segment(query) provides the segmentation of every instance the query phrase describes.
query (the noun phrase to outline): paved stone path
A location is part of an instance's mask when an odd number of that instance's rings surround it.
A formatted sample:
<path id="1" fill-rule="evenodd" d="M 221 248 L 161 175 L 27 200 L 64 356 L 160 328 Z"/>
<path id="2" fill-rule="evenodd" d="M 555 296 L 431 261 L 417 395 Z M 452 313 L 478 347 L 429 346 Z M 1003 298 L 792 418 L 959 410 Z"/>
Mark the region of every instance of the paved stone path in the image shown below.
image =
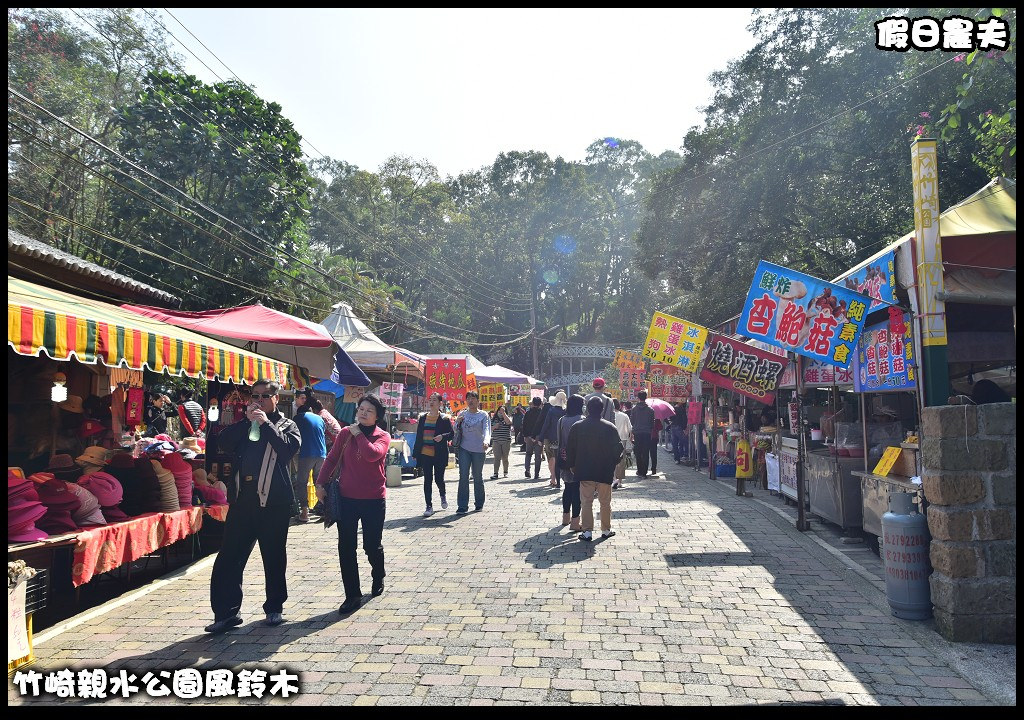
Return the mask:
<path id="1" fill-rule="evenodd" d="M 824 703 L 855 705 L 993 704 L 994 700 L 960 676 L 935 648 L 944 641 L 933 632 L 892 617 L 879 590 L 768 507 L 694 471 L 663 462 L 664 475 L 642 480 L 630 477 L 612 499 L 614 538 L 586 544 L 560 526 L 560 495 L 546 483 L 522 478 L 520 453 L 511 478 L 487 481 L 485 510 L 456 517 L 455 504 L 425 520 L 420 479 L 389 490 L 384 542 L 388 569 L 385 592 L 345 619 L 335 614 L 341 595 L 335 532 L 316 525 L 292 527 L 289 538 L 289 592 L 284 626 L 262 627 L 262 566 L 257 550 L 250 561 L 241 627 L 213 638 L 201 631 L 211 619 L 207 595 L 212 557 L 129 596 L 87 612 L 38 636 L 35 671 L 44 672 L 70 667 L 144 670 L 184 668 L 288 668 L 301 674 L 301 693 L 288 698 L 189 700 L 193 703 L 392 705 L 510 704 L 693 705 Z M 90 702 L 113 704 L 187 702 L 139 696 Z M 9 683 L 10 703 L 58 702 L 55 697 L 21 698 Z M 368 564 L 360 552 L 364 592 L 370 587 Z M 452 500 L 458 473 L 448 471 Z"/>

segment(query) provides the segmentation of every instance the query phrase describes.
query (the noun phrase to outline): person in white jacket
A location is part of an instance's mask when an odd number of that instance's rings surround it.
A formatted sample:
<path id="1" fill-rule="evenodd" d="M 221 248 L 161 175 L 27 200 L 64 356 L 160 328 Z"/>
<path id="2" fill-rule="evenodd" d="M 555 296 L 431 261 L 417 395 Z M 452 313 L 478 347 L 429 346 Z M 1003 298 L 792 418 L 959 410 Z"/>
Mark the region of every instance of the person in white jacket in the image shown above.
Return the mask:
<path id="1" fill-rule="evenodd" d="M 622 458 L 616 467 L 612 489 L 619 489 L 625 476 L 626 456 L 633 446 L 633 431 L 631 422 L 629 416 L 625 413 L 621 411 L 621 405 L 619 400 L 613 398 L 614 411 L 614 422 L 625 451 Z"/>

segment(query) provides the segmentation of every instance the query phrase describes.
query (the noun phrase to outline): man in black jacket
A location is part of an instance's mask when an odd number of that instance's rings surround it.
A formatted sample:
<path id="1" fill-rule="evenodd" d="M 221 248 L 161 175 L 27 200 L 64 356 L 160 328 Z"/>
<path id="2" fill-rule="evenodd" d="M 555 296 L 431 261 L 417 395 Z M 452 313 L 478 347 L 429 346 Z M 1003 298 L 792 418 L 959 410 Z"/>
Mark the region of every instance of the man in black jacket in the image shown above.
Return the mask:
<path id="1" fill-rule="evenodd" d="M 616 534 L 611 529 L 611 507 L 612 485 L 615 468 L 623 454 L 624 448 L 615 425 L 602 417 L 605 405 L 601 397 L 592 397 L 587 403 L 587 417 L 575 423 L 570 430 L 567 447 L 567 462 L 574 476 L 580 483 L 580 493 L 582 508 L 582 532 L 580 540 L 591 542 L 594 523 L 592 508 L 596 489 L 599 497 L 602 532 L 602 538 L 610 538 Z"/>
<path id="2" fill-rule="evenodd" d="M 215 621 L 204 628 L 207 633 L 221 633 L 241 623 L 242 581 L 244 570 L 255 544 L 259 542 L 266 580 L 265 625 L 276 626 L 283 622 L 282 609 L 287 596 L 286 577 L 286 542 L 294 497 L 288 464 L 301 447 L 301 436 L 297 424 L 277 411 L 279 386 L 276 382 L 261 379 L 255 384 L 245 419 L 223 429 L 218 436 L 220 451 L 234 455 L 235 464 L 234 487 L 229 489 L 230 510 L 225 525 L 223 544 L 214 565 L 211 577 L 211 602 Z"/>
<path id="3" fill-rule="evenodd" d="M 525 478 L 531 478 L 530 472 L 531 456 L 536 455 L 534 475 L 538 480 L 542 458 L 542 444 L 534 437 L 540 430 L 539 422 L 542 412 L 542 399 L 536 396 L 531 402 L 531 407 L 526 413 L 523 420 L 522 433 L 525 443 L 526 452 L 525 469 Z"/>
<path id="4" fill-rule="evenodd" d="M 647 392 L 642 390 L 637 393 L 638 401 L 634 406 L 630 415 L 635 438 L 635 451 L 638 477 L 647 477 L 649 464 L 657 451 L 656 442 L 653 436 L 656 417 L 653 410 L 646 404 Z"/>

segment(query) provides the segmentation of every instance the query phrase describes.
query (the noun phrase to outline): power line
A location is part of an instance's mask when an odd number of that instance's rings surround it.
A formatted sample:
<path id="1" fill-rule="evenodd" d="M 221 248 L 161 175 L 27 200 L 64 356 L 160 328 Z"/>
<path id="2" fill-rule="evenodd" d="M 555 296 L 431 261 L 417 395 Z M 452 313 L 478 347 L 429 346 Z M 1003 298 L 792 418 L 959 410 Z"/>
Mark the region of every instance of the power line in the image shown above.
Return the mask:
<path id="1" fill-rule="evenodd" d="M 162 184 L 209 212 L 241 230 L 252 237 L 273 247 L 273 243 L 265 238 L 261 238 L 209 206 L 153 174 L 104 144 L 84 131 L 71 124 L 9 86 L 8 89 L 10 93 L 31 105 L 66 127 L 124 162 L 131 167 Z M 321 276 L 375 302 L 377 298 L 371 298 L 362 290 L 330 276 L 319 269 L 282 249 L 283 254 L 298 263 L 313 270 Z M 461 327 L 451 325 L 422 315 L 409 310 L 401 310 L 421 320 L 457 330 L 464 331 Z M 512 334 L 505 335 L 492 333 L 483 333 L 495 337 L 508 337 Z"/>

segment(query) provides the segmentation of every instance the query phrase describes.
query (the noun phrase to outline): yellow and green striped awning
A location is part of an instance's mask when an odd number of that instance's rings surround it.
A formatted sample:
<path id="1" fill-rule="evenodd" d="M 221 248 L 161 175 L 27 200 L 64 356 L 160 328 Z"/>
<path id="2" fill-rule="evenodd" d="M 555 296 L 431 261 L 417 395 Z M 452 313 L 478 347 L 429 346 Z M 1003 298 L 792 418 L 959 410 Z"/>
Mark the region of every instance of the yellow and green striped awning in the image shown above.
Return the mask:
<path id="1" fill-rule="evenodd" d="M 286 387 L 294 370 L 286 363 L 259 355 L 166 323 L 139 315 L 111 304 L 74 295 L 8 276 L 9 346 L 20 355 L 37 356 L 41 351 L 55 360 L 67 360 L 74 356 L 79 362 L 90 364 L 101 362 L 110 367 L 121 366 L 136 370 L 148 369 L 155 372 L 252 384 L 257 378 L 273 379 Z"/>

